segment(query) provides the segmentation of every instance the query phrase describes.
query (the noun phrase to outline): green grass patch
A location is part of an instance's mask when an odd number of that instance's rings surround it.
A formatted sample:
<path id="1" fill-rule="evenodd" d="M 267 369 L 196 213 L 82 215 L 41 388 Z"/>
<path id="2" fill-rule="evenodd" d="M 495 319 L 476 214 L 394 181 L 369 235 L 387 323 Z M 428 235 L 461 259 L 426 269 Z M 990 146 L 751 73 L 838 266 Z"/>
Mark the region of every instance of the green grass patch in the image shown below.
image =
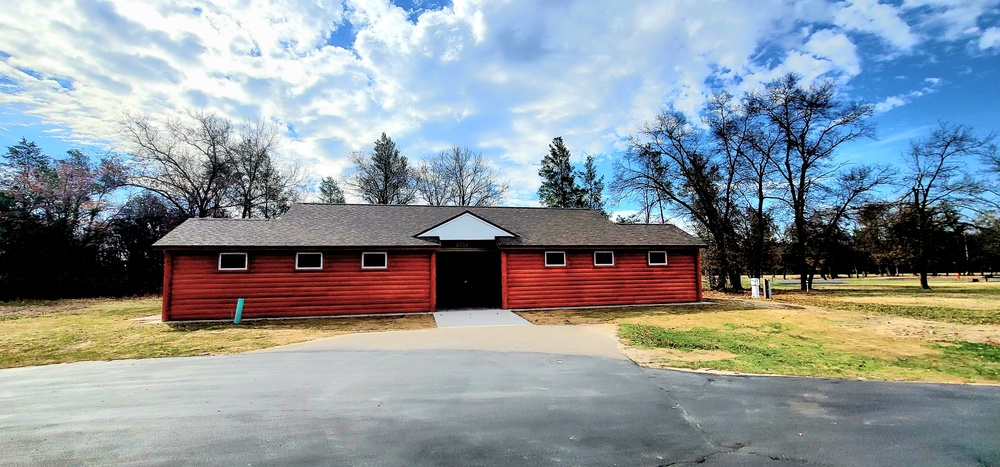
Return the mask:
<path id="1" fill-rule="evenodd" d="M 926 380 L 928 375 L 947 376 L 973 381 L 981 380 L 1000 381 L 1000 346 L 967 342 L 927 344 L 935 350 L 925 355 L 888 359 L 830 348 L 815 339 L 792 334 L 788 325 L 777 323 L 765 323 L 757 326 L 726 325 L 724 330 L 696 327 L 689 330 L 675 330 L 644 324 L 620 324 L 618 333 L 630 346 L 650 349 L 661 348 L 689 351 L 697 350 L 722 351 L 734 354 L 733 358 L 718 360 L 690 361 L 678 360 L 669 362 L 671 367 L 698 368 L 747 373 L 849 378 Z"/>

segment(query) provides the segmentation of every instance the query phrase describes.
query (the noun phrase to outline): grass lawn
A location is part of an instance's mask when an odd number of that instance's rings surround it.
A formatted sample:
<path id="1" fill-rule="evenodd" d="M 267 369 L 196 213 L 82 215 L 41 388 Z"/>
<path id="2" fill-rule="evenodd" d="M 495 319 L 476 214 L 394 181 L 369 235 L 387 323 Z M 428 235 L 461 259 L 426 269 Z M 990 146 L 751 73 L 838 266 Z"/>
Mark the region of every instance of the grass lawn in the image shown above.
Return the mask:
<path id="1" fill-rule="evenodd" d="M 534 324 L 562 325 L 601 323 L 617 324 L 624 351 L 641 365 L 750 373 L 911 381 L 1000 383 L 1000 282 L 973 283 L 967 278 L 935 278 L 930 291 L 920 290 L 916 277 L 844 279 L 842 284 L 821 284 L 812 293 L 799 293 L 795 285 L 778 284 L 774 300 L 749 300 L 749 296 L 735 296 L 710 293 L 705 297 L 716 304 L 518 312 Z M 95 360 L 237 353 L 352 332 L 434 328 L 433 316 L 310 319 L 208 324 L 171 324 L 134 319 L 159 314 L 160 298 L 113 300 L 106 299 L 0 303 L 0 368 Z"/>
<path id="2" fill-rule="evenodd" d="M 429 315 L 415 315 L 400 317 L 339 318 L 267 321 L 248 321 L 236 326 L 230 323 L 169 325 L 158 322 L 136 321 L 132 319 L 159 314 L 161 302 L 159 297 L 121 300 L 97 299 L 0 303 L 0 368 L 73 362 L 77 361 L 224 354 L 260 349 L 346 333 L 435 327 L 433 317 Z"/>
<path id="3" fill-rule="evenodd" d="M 719 294 L 707 294 L 717 305 L 645 307 L 618 309 L 561 310 L 518 313 L 536 324 L 616 323 L 627 355 L 644 366 L 701 369 L 746 373 L 893 380 L 1000 384 L 1000 282 L 972 283 L 968 279 L 940 278 L 932 280 L 930 291 L 921 290 L 916 278 L 892 278 L 845 279 L 843 284 L 821 286 L 808 294 L 798 292 L 795 285 L 778 286 L 773 302 Z"/>

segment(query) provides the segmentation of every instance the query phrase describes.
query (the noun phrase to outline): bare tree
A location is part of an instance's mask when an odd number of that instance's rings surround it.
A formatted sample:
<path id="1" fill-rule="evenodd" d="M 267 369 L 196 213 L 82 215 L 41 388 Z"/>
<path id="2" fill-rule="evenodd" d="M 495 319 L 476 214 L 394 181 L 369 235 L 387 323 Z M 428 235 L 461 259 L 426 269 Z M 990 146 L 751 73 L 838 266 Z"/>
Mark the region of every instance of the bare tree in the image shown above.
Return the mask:
<path id="1" fill-rule="evenodd" d="M 258 116 L 244 122 L 240 126 L 233 146 L 230 151 L 232 161 L 231 174 L 231 183 L 229 195 L 235 208 L 242 218 L 260 217 L 267 218 L 275 217 L 286 211 L 292 201 L 298 198 L 296 187 L 302 180 L 301 171 L 297 165 L 279 166 L 278 152 L 281 140 L 280 128 Z"/>
<path id="2" fill-rule="evenodd" d="M 480 153 L 474 152 L 467 148 L 456 146 L 432 156 L 417 167 L 415 178 L 416 188 L 424 202 L 431 205 L 482 206 L 493 206 L 503 201 L 509 188 L 509 182 L 501 177 L 498 170 L 492 166 L 487 158 Z"/>
<path id="3" fill-rule="evenodd" d="M 993 197 L 991 201 L 993 209 L 1000 209 L 1000 152 L 998 152 L 996 147 L 991 141 L 990 150 L 983 154 L 981 162 L 986 165 L 986 171 L 991 182 L 986 188 L 986 192 L 990 193 Z M 994 139 L 995 134 L 991 133 L 987 138 Z"/>
<path id="4" fill-rule="evenodd" d="M 123 114 L 119 128 L 122 138 L 131 145 L 132 164 L 129 183 L 156 193 L 187 217 L 225 217 L 233 214 L 243 217 L 273 217 L 282 213 L 297 196 L 297 185 L 302 181 L 301 172 L 296 165 L 280 166 L 277 150 L 280 144 L 280 131 L 273 125 L 259 118 L 254 118 L 236 127 L 230 120 L 203 110 L 189 110 L 183 119 L 177 118 L 158 124 L 147 114 Z"/>
<path id="5" fill-rule="evenodd" d="M 930 289 L 927 279 L 928 269 L 928 240 L 939 214 L 948 209 L 973 209 L 982 202 L 983 184 L 969 173 L 968 167 L 977 157 L 987 160 L 997 158 L 997 149 L 993 142 L 995 138 L 993 134 L 977 138 L 970 127 L 942 122 L 928 137 L 912 141 L 905 158 L 906 180 L 912 180 L 909 191 L 903 198 L 911 198 L 911 213 L 915 216 L 914 257 L 922 289 Z"/>
<path id="6" fill-rule="evenodd" d="M 130 183 L 158 194 L 174 206 L 186 217 L 203 217 L 224 216 L 227 205 L 226 192 L 230 185 L 231 168 L 232 126 L 230 122 L 214 114 L 202 111 L 188 111 L 187 115 L 193 123 L 187 124 L 178 119 L 169 120 L 161 126 L 153 122 L 148 114 L 137 115 L 126 113 L 122 118 L 120 128 L 121 135 L 132 147 L 130 152 L 134 161 Z"/>
<path id="7" fill-rule="evenodd" d="M 715 150 L 726 155 L 727 160 L 735 161 L 732 166 L 736 172 L 735 182 L 738 186 L 736 194 L 745 206 L 738 214 L 747 220 L 741 222 L 740 236 L 746 246 L 745 251 L 747 271 L 751 277 L 762 277 L 764 266 L 774 254 L 765 251 L 770 244 L 773 248 L 773 236 L 776 230 L 773 220 L 773 180 L 774 170 L 771 158 L 782 139 L 778 133 L 768 131 L 752 110 L 747 108 L 746 101 L 738 101 L 728 93 L 718 92 L 712 95 L 705 107 L 702 120 L 712 134 Z"/>
<path id="8" fill-rule="evenodd" d="M 866 121 L 872 114 L 872 106 L 861 103 L 846 103 L 837 100 L 835 84 L 828 80 L 816 85 L 804 86 L 798 76 L 790 74 L 768 83 L 763 92 L 752 93 L 748 100 L 749 110 L 762 119 L 763 131 L 777 136 L 780 146 L 770 156 L 772 164 L 785 193 L 781 198 L 792 212 L 794 232 L 793 254 L 800 277 L 800 288 L 807 291 L 816 265 L 810 265 L 808 260 L 811 238 L 808 222 L 816 211 L 832 209 L 841 214 L 828 217 L 835 225 L 850 203 L 854 203 L 868 189 L 888 181 L 889 173 L 887 169 L 857 169 L 841 178 L 840 174 L 848 167 L 835 159 L 836 150 L 844 143 L 871 136 L 873 131 Z M 850 192 L 838 192 L 834 200 L 830 198 L 833 180 L 841 179 Z"/>
<path id="9" fill-rule="evenodd" d="M 416 191 L 413 179 L 413 171 L 406 158 L 402 156 L 392 140 L 382 133 L 380 138 L 375 142 L 374 149 L 370 154 L 356 151 L 349 156 L 355 170 L 348 183 L 366 202 L 374 204 L 408 204 L 416 200 Z"/>
<path id="10" fill-rule="evenodd" d="M 443 161 L 445 178 L 450 181 L 452 188 L 451 204 L 462 206 L 492 206 L 498 204 L 504 200 L 509 189 L 509 182 L 501 177 L 498 170 L 490 164 L 489 160 L 480 153 L 473 152 L 467 148 L 455 147 L 436 156 Z"/>
<path id="11" fill-rule="evenodd" d="M 632 198 L 643 202 L 647 213 L 657 204 L 666 206 L 695 221 L 713 248 L 718 281 L 713 281 L 715 288 L 741 290 L 740 271 L 734 261 L 737 243 L 734 219 L 737 212 L 736 195 L 739 160 L 734 152 L 720 151 L 713 144 L 712 135 L 690 123 L 682 113 L 677 111 L 662 111 L 654 121 L 645 123 L 637 135 L 630 138 L 629 148 L 623 161 L 619 162 L 612 187 L 613 192 L 619 199 Z"/>
<path id="12" fill-rule="evenodd" d="M 436 206 L 446 205 L 450 203 L 454 196 L 454 190 L 451 182 L 448 178 L 448 171 L 446 165 L 446 160 L 439 157 L 434 157 L 430 160 L 419 163 L 415 170 L 414 181 L 416 190 L 423 202 L 429 205 Z"/>

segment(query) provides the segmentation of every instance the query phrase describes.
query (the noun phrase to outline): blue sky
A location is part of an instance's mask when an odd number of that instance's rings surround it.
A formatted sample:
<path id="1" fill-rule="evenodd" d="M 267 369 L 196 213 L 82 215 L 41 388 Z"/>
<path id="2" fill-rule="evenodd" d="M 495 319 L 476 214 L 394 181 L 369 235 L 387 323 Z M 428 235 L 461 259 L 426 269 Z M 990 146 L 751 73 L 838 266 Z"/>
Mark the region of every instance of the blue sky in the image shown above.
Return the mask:
<path id="1" fill-rule="evenodd" d="M 121 111 L 147 112 L 158 118 L 174 117 L 186 108 L 204 107 L 237 120 L 259 114 L 287 128 L 284 156 L 302 161 L 316 177 L 345 174 L 349 152 L 368 149 L 383 130 L 396 141 L 403 154 L 415 160 L 454 145 L 467 146 L 488 156 L 512 180 L 511 205 L 537 205 L 537 166 L 553 136 L 562 136 L 577 160 L 594 154 L 609 181 L 614 159 L 636 128 L 668 104 L 693 114 L 713 87 L 739 94 L 790 71 L 812 80 L 835 79 L 846 99 L 861 99 L 876 105 L 878 138 L 844 147 L 845 160 L 894 163 L 911 138 L 923 136 L 940 120 L 971 125 L 981 134 L 1000 130 L 1000 1 L 964 0 L 846 1 L 703 1 L 489 0 L 384 2 L 315 0 L 81 1 L 27 1 L 7 3 L 0 12 L 0 145 L 7 147 L 24 137 L 40 144 L 50 155 L 59 156 L 69 149 L 128 151 L 114 130 Z"/>

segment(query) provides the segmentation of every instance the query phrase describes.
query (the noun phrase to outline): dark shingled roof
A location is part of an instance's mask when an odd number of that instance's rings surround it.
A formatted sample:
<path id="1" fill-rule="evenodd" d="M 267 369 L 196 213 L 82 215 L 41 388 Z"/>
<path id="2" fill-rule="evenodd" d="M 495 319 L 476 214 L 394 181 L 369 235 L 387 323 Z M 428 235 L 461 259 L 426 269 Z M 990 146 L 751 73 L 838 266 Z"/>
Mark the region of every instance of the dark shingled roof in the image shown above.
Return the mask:
<path id="1" fill-rule="evenodd" d="M 295 204 L 282 218 L 273 220 L 189 219 L 155 243 L 155 247 L 169 248 L 188 247 L 435 247 L 439 243 L 433 239 L 417 238 L 413 236 L 467 211 L 518 236 L 514 238 L 498 238 L 499 245 L 512 247 L 523 246 L 571 247 L 576 246 L 704 246 L 703 242 L 670 224 L 649 224 L 627 225 L 614 224 L 597 211 L 579 209 L 386 205 L 316 204 Z"/>

